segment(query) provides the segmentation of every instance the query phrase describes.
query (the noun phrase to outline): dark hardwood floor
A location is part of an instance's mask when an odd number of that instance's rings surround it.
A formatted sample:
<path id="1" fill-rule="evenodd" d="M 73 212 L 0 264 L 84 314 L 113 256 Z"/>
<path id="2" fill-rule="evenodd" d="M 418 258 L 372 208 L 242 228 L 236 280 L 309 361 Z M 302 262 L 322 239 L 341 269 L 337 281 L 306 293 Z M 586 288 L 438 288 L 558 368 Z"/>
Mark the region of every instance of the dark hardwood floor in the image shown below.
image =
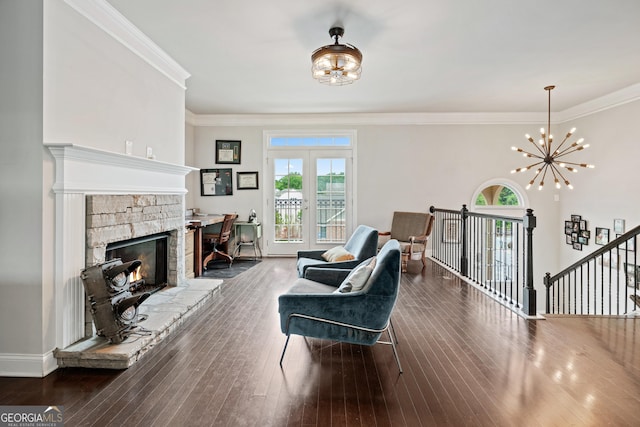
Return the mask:
<path id="1" fill-rule="evenodd" d="M 220 296 L 170 338 L 145 355 L 142 360 L 126 371 L 61 369 L 42 379 L 0 378 L 0 405 L 64 405 L 66 425 L 161 426 L 223 425 L 228 426 L 578 426 L 640 426 L 640 319 L 552 317 L 536 321 L 524 320 L 431 262 L 421 273 L 419 262 L 410 265 L 409 273 L 403 275 L 399 300 L 393 318 L 399 341 L 399 356 L 405 372 L 399 375 L 390 346 L 365 347 L 292 337 L 281 371 L 278 362 L 285 339 L 279 329 L 277 298 L 295 279 L 295 259 L 267 259 L 245 273 L 225 281 Z"/>

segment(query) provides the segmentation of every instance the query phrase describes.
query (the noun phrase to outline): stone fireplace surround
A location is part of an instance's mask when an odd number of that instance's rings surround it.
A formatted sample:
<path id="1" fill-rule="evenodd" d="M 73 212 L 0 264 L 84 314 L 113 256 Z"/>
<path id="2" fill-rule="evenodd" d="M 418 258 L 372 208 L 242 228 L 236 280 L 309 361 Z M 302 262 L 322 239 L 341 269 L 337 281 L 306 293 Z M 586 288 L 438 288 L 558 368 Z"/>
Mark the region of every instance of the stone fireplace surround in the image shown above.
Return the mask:
<path id="1" fill-rule="evenodd" d="M 168 265 L 167 285 L 172 286 L 178 285 L 185 276 L 184 269 L 184 219 L 183 196 L 172 194 L 142 194 L 138 195 L 86 195 L 86 267 L 106 262 L 106 249 L 108 244 L 169 231 L 167 267 Z M 93 334 L 91 313 L 85 313 L 85 337 Z"/>
<path id="2" fill-rule="evenodd" d="M 84 339 L 91 324 L 85 313 L 85 295 L 80 273 L 84 268 L 104 261 L 107 243 L 162 232 L 170 232 L 168 284 L 179 286 L 188 285 L 184 272 L 184 212 L 185 176 L 195 168 L 95 149 L 74 144 L 45 144 L 55 159 L 55 180 L 53 188 L 55 195 L 55 253 L 54 306 L 56 322 L 56 347 L 61 351 Z M 200 283 L 190 289 L 207 288 L 206 284 Z"/>

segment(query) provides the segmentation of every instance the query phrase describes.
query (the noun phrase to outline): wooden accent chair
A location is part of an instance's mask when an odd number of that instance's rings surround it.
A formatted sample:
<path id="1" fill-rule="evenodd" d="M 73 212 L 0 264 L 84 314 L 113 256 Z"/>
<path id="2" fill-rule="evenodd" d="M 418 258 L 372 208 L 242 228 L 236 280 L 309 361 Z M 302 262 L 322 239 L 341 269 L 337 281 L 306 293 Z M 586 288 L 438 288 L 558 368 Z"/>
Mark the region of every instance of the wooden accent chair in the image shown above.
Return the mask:
<path id="1" fill-rule="evenodd" d="M 427 243 L 433 227 L 434 216 L 429 213 L 415 212 L 402 212 L 396 211 L 393 215 L 391 230 L 379 233 L 380 239 L 377 246 L 381 247 L 389 239 L 394 239 L 399 241 L 402 254 L 402 272 L 407 272 L 408 260 L 421 260 L 424 268 L 426 264 L 426 253 Z"/>
<path id="2" fill-rule="evenodd" d="M 203 233 L 203 242 L 205 243 L 208 250 L 205 251 L 205 256 L 202 263 L 203 269 L 207 270 L 207 264 L 211 261 L 218 259 L 223 259 L 227 261 L 229 268 L 233 261 L 233 257 L 228 254 L 228 242 L 230 238 L 232 226 L 238 216 L 235 214 L 225 214 L 219 233 Z"/>

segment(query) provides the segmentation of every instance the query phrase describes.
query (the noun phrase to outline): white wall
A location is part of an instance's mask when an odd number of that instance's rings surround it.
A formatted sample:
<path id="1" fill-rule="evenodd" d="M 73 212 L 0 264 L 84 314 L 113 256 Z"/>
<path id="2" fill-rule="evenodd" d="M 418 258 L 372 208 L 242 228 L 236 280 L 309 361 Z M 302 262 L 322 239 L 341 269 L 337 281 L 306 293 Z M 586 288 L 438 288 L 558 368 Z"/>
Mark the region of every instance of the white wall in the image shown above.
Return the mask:
<path id="1" fill-rule="evenodd" d="M 4 1 L 0 3 L 0 48 L 2 77 L 0 81 L 2 114 L 0 118 L 0 141 L 3 152 L 0 169 L 2 194 L 0 225 L 2 233 L 0 262 L 4 272 L 0 288 L 0 375 L 42 376 L 55 367 L 52 351 L 55 347 L 54 278 L 55 203 L 52 188 L 55 170 L 53 159 L 43 143 L 61 142 L 77 144 L 124 154 L 126 139 L 134 141 L 133 156 L 145 156 L 147 146 L 151 146 L 157 160 L 178 164 L 184 164 L 185 115 L 184 88 L 136 55 L 62 0 L 43 1 Z"/>
<path id="2" fill-rule="evenodd" d="M 626 231 L 640 225 L 640 199 L 637 187 L 640 181 L 640 146 L 637 132 L 634 125 L 640 116 L 640 100 L 573 121 L 571 124 L 577 127 L 576 135 L 584 137 L 586 142 L 591 146 L 574 157 L 596 165 L 594 170 L 582 170 L 571 177 L 576 187 L 573 192 L 565 192 L 562 197 L 559 215 L 559 223 L 556 234 L 557 243 L 560 247 L 560 256 L 565 262 L 564 267 L 601 247 L 594 244 L 595 227 L 609 228 L 611 238 L 616 238 L 613 229 L 613 218 L 626 219 Z M 574 250 L 564 242 L 562 221 L 570 219 L 571 214 L 579 214 L 586 220 L 592 236 L 588 246 L 584 247 L 582 252 Z"/>
<path id="3" fill-rule="evenodd" d="M 47 314 L 42 305 L 43 254 L 42 249 L 43 232 L 42 227 L 43 210 L 42 205 L 43 184 L 42 155 L 42 2 L 32 1 L 1 1 L 0 6 L 0 108 L 0 148 L 2 152 L 0 159 L 0 268 L 3 273 L 0 283 L 0 364 L 9 361 L 8 366 L 14 368 L 10 361 L 20 358 L 28 359 L 31 353 L 42 354 L 43 318 Z"/>

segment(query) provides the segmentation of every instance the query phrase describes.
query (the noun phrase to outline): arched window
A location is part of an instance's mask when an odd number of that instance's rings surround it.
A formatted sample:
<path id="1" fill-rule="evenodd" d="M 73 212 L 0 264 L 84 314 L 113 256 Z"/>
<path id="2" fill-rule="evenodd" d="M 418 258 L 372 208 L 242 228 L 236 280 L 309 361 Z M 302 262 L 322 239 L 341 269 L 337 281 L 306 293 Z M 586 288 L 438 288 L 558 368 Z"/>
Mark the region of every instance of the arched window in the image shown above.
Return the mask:
<path id="1" fill-rule="evenodd" d="M 491 185 L 482 189 L 475 201 L 475 206 L 519 206 L 520 202 L 517 195 L 510 187 L 501 185 Z"/>
<path id="2" fill-rule="evenodd" d="M 476 189 L 470 204 L 471 209 L 490 210 L 523 210 L 528 204 L 528 200 L 525 193 L 517 183 L 504 179 L 494 179 L 484 183 Z"/>

